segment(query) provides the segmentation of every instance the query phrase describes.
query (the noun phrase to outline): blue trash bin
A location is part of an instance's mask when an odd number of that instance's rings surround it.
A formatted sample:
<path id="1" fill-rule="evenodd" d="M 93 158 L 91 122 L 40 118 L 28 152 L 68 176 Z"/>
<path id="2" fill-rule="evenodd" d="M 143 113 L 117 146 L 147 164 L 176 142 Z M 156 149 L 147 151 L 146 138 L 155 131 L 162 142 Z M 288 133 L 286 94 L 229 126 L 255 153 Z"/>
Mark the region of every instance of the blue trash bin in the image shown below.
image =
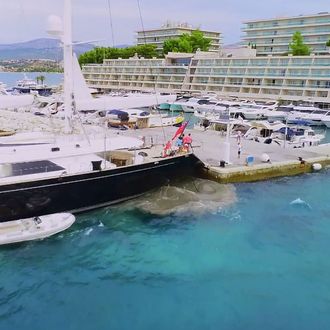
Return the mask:
<path id="1" fill-rule="evenodd" d="M 254 162 L 254 156 L 249 155 L 249 156 L 246 157 L 246 164 L 247 166 L 251 166 Z"/>

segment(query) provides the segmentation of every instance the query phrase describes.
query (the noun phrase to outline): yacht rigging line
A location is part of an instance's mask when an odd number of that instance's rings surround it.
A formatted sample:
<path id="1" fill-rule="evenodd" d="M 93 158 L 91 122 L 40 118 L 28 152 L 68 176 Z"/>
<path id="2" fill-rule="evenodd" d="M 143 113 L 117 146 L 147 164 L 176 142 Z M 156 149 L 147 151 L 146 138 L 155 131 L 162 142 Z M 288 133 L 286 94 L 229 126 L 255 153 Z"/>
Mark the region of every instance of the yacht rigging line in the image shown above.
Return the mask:
<path id="1" fill-rule="evenodd" d="M 141 10 L 140 1 L 141 0 L 137 0 L 137 5 L 138 7 L 141 24 L 144 37 L 144 42 L 146 45 L 146 36 L 145 32 L 143 19 Z M 166 133 L 164 127 L 162 117 L 161 117 L 161 121 L 162 125 L 161 124 L 163 134 L 164 142 L 165 144 L 167 140 L 167 138 Z M 156 86 L 156 82 L 155 80 L 154 91 L 155 91 L 156 103 L 159 104 L 157 95 Z M 161 116 L 161 112 L 160 111 L 158 107 L 158 114 Z"/>
<path id="2" fill-rule="evenodd" d="M 159 107 L 156 107 L 156 108 L 158 111 L 158 113 L 161 119 L 161 126 L 163 134 L 164 141 L 165 145 L 167 141 L 167 136 L 164 128 L 163 121 Z M 157 96 L 156 85 L 156 80 L 155 82 L 154 89 L 156 101 L 156 104 L 159 105 L 159 101 Z"/>
<path id="3" fill-rule="evenodd" d="M 144 42 L 146 46 L 147 41 L 146 43 L 146 36 L 145 31 L 144 24 L 141 11 L 140 0 L 137 0 L 137 4 L 139 12 L 140 19 L 143 33 L 144 37 Z"/>
<path id="4" fill-rule="evenodd" d="M 109 18 L 110 26 L 112 41 L 112 47 L 115 47 L 114 30 L 113 27 L 112 12 L 111 5 L 111 0 L 107 0 L 108 8 Z"/>

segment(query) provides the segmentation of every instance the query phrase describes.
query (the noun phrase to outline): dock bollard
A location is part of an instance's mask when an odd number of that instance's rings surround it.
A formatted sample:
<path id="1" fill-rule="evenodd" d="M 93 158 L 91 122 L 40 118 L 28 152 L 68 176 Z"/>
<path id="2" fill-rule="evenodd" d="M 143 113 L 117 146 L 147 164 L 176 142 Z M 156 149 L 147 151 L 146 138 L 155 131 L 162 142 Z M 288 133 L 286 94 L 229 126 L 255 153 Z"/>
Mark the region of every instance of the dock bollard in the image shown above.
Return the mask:
<path id="1" fill-rule="evenodd" d="M 322 169 L 322 165 L 319 163 L 313 163 L 312 166 L 313 171 L 320 171 Z"/>

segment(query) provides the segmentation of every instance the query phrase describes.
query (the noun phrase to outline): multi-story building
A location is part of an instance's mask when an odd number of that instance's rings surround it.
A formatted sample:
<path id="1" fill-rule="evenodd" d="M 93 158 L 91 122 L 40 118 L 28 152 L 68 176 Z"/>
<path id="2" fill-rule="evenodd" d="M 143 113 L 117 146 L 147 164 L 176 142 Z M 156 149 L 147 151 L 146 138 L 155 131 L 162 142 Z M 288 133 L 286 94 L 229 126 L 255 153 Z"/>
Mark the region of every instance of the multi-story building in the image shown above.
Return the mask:
<path id="1" fill-rule="evenodd" d="M 202 30 L 198 28 L 195 28 L 186 23 L 174 23 L 168 22 L 160 28 L 156 29 L 151 29 L 137 32 L 137 45 L 151 44 L 156 45 L 159 52 L 162 52 L 163 46 L 164 41 L 166 40 L 180 37 L 182 34 L 187 33 L 189 34 L 193 31 L 199 29 L 203 33 L 205 37 L 211 39 L 211 44 L 210 51 L 216 52 L 220 50 L 221 44 L 221 36 L 220 32 L 216 32 L 212 31 Z"/>
<path id="2" fill-rule="evenodd" d="M 325 43 L 330 39 L 330 13 L 323 12 L 313 15 L 301 15 L 293 17 L 288 17 L 269 19 L 257 20 L 253 20 L 245 22 L 243 41 L 244 45 L 256 45 L 257 55 L 284 55 L 290 52 L 289 45 L 293 35 L 296 31 L 300 31 L 304 39 L 304 43 L 308 45 L 314 54 L 325 54 L 329 53 Z"/>
<path id="3" fill-rule="evenodd" d="M 83 67 L 83 73 L 89 86 L 105 91 L 118 89 L 159 91 L 170 92 L 199 92 L 203 93 L 212 92 L 225 97 L 233 96 L 242 98 L 265 99 L 296 101 L 302 100 L 330 104 L 330 56 L 285 56 L 251 57 L 222 57 L 218 54 L 206 53 L 188 54 L 170 54 L 164 59 L 143 59 L 139 58 L 106 60 L 100 65 L 87 65 Z"/>
<path id="4" fill-rule="evenodd" d="M 169 57 L 165 59 L 147 59 L 135 57 L 128 59 L 113 59 L 109 60 L 105 59 L 102 65 L 96 64 L 83 66 L 83 73 L 88 85 L 103 91 L 109 91 L 118 89 L 129 90 L 138 90 L 151 91 L 158 90 L 166 92 L 178 92 L 182 89 L 182 85 L 187 74 L 191 56 L 187 58 L 182 57 L 176 58 L 172 61 Z"/>

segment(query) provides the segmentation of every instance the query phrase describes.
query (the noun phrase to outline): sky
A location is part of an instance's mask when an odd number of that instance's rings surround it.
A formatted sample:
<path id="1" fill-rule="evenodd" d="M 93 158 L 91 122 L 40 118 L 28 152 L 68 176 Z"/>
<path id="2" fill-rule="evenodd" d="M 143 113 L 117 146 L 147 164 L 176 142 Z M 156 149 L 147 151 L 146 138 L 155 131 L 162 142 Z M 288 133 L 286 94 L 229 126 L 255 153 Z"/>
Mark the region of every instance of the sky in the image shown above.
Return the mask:
<path id="1" fill-rule="evenodd" d="M 241 30 L 243 26 L 242 22 L 247 20 L 288 16 L 296 16 L 302 14 L 311 14 L 330 11 L 330 0 L 325 0 L 180 0 L 72 0 L 73 12 L 73 39 L 81 41 L 94 41 L 98 45 L 106 45 L 135 44 L 135 32 L 143 29 L 138 8 L 138 1 L 140 4 L 142 20 L 145 29 L 160 27 L 165 21 L 186 22 L 204 29 L 221 32 L 223 37 L 223 44 L 229 44 L 238 42 L 243 34 Z M 47 24 L 47 17 L 52 14 L 62 15 L 63 9 L 63 0 L 0 0 L 0 44 L 19 42 L 48 36 L 46 32 Z"/>

